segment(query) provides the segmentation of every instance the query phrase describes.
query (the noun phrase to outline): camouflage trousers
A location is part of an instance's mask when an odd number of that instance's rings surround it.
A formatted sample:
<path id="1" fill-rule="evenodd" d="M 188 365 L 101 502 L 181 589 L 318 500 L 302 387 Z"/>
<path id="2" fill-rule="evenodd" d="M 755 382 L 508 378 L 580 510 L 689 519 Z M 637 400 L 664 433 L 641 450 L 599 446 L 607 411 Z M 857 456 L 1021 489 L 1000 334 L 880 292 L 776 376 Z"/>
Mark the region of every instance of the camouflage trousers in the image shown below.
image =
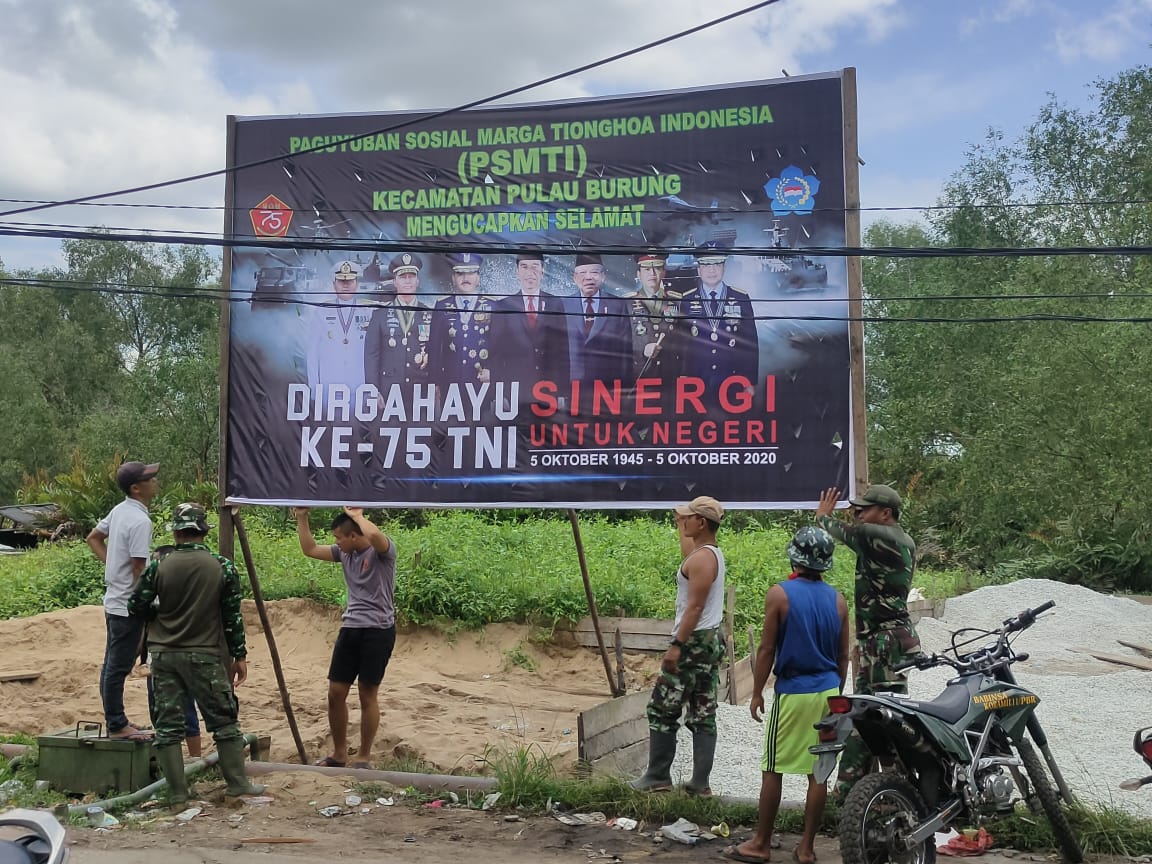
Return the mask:
<path id="1" fill-rule="evenodd" d="M 918 637 L 911 626 L 900 626 L 889 629 L 878 630 L 859 638 L 853 653 L 855 670 L 854 693 L 871 694 L 882 692 L 907 693 L 906 673 L 897 673 L 893 668 L 897 663 L 921 650 Z M 854 783 L 871 770 L 873 756 L 857 732 L 853 730 L 840 760 L 834 797 L 841 802 Z"/>
<path id="2" fill-rule="evenodd" d="M 227 668 L 219 655 L 199 652 L 163 651 L 154 653 L 151 667 L 155 693 L 155 745 L 181 745 L 185 736 L 185 709 L 189 697 L 195 700 L 203 717 L 206 728 L 212 733 L 216 743 L 242 737 L 238 721 L 238 707 Z"/>
<path id="3" fill-rule="evenodd" d="M 694 732 L 716 733 L 717 695 L 720 665 L 725 651 L 717 628 L 695 631 L 681 649 L 678 672 L 674 675 L 661 670 L 647 709 L 647 716 L 650 729 L 657 732 L 676 733 L 683 712 L 685 725 Z"/>

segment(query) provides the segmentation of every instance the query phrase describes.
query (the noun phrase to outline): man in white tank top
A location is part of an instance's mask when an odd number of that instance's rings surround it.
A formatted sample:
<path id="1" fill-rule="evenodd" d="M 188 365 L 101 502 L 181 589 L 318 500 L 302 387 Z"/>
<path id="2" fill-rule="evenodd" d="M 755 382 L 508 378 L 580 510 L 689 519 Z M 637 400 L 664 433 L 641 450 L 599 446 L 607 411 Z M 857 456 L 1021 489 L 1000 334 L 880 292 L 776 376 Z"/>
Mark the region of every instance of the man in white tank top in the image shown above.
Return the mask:
<path id="1" fill-rule="evenodd" d="M 683 559 L 677 573 L 676 613 L 671 642 L 661 664 L 661 671 L 647 709 L 650 732 L 649 765 L 644 775 L 629 784 L 637 790 L 650 792 L 667 791 L 673 787 L 670 769 L 675 756 L 677 732 L 681 715 L 693 736 L 693 776 L 683 789 L 690 794 L 710 796 L 709 780 L 717 742 L 716 719 L 719 667 L 725 652 L 719 629 L 724 614 L 725 564 L 723 555 L 716 545 L 716 534 L 725 511 L 718 500 L 703 495 L 674 509 Z"/>

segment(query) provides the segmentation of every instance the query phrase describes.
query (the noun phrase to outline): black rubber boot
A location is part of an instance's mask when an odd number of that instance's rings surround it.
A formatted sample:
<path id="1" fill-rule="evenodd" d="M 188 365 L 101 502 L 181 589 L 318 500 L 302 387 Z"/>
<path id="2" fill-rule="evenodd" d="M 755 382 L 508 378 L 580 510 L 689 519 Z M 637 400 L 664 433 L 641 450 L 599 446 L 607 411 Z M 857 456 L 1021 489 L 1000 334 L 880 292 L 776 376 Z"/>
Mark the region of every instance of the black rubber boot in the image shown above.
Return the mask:
<path id="1" fill-rule="evenodd" d="M 241 737 L 227 740 L 216 742 L 219 767 L 227 783 L 226 795 L 232 797 L 247 795 L 259 795 L 264 793 L 266 789 L 265 785 L 251 783 L 245 773 L 245 742 Z"/>
<path id="2" fill-rule="evenodd" d="M 684 784 L 684 790 L 687 794 L 707 797 L 711 796 L 710 781 L 710 774 L 713 767 L 717 740 L 716 733 L 693 732 L 693 772 L 691 780 Z"/>
<path id="3" fill-rule="evenodd" d="M 650 730 L 650 744 L 647 770 L 641 777 L 630 782 L 629 786 L 635 790 L 646 792 L 657 792 L 670 791 L 673 787 L 670 770 L 676 754 L 677 734 Z"/>
<path id="4" fill-rule="evenodd" d="M 189 788 L 186 777 L 181 744 L 176 744 L 153 747 L 153 755 L 162 774 L 167 783 L 168 789 L 167 799 L 170 806 L 181 807 L 189 800 Z"/>

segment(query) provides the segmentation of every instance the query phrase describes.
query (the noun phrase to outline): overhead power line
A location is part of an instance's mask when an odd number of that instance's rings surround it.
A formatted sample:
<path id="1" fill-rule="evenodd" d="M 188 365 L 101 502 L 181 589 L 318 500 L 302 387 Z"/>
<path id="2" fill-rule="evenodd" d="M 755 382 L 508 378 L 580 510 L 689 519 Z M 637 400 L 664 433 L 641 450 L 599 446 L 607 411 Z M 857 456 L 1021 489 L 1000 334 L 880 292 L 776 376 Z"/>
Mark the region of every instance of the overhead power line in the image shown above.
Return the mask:
<path id="1" fill-rule="evenodd" d="M 64 239 L 272 249 L 288 252 L 309 251 L 409 252 L 443 254 L 464 249 L 484 254 L 512 254 L 526 250 L 560 256 L 578 254 L 633 255 L 651 251 L 651 243 L 623 244 L 499 243 L 464 240 L 449 242 L 438 240 L 342 240 L 332 239 L 231 237 L 184 234 L 162 234 L 145 231 L 41 230 L 0 225 L 0 236 L 48 239 Z M 931 258 L 1096 256 L 1109 257 L 1132 257 L 1152 254 L 1152 245 L 996 247 L 903 247 L 817 246 L 798 248 L 735 246 L 724 250 L 727 254 L 739 257 L 834 257 Z M 695 246 L 661 245 L 662 251 L 673 254 L 693 254 Z"/>
<path id="2" fill-rule="evenodd" d="M 781 0 L 761 0 L 761 1 L 698 25 L 563 72 L 450 108 L 409 119 L 374 130 L 349 137 L 346 142 L 361 140 L 434 120 L 514 96 L 618 61 L 662 45 L 667 44 L 775 4 Z M 116 197 L 208 179 L 279 161 L 286 157 L 277 155 L 208 172 L 203 172 L 169 180 L 75 198 L 51 204 L 39 204 L 0 212 L 0 217 L 8 216 Z M 293 158 L 327 149 L 327 144 L 299 150 L 292 154 Z"/>

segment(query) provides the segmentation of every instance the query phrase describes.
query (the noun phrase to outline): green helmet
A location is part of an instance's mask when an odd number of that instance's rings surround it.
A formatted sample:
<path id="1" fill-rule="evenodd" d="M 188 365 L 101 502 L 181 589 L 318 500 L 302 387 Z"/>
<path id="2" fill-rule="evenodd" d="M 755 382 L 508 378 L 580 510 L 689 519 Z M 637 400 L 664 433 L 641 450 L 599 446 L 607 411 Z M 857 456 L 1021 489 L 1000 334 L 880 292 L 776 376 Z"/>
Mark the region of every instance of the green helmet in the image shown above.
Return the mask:
<path id="1" fill-rule="evenodd" d="M 204 507 L 194 503 L 182 503 L 177 506 L 174 511 L 172 526 L 172 531 L 186 531 L 195 533 L 206 534 L 212 527 L 207 521 L 207 515 Z"/>
<path id="2" fill-rule="evenodd" d="M 833 563 L 834 541 L 826 531 L 816 526 L 805 526 L 797 531 L 787 548 L 787 555 L 793 566 L 802 566 L 813 571 L 822 572 L 831 569 Z"/>

